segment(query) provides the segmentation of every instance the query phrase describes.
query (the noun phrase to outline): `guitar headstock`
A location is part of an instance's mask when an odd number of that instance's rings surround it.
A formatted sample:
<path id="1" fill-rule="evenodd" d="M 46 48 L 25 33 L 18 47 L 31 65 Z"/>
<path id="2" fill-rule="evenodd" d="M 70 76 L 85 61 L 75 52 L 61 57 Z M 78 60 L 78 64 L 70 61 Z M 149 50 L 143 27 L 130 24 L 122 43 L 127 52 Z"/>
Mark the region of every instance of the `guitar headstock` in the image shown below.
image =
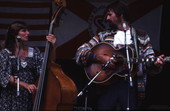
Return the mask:
<path id="1" fill-rule="evenodd" d="M 170 62 L 170 57 L 168 56 L 164 58 L 165 63 L 166 62 Z"/>

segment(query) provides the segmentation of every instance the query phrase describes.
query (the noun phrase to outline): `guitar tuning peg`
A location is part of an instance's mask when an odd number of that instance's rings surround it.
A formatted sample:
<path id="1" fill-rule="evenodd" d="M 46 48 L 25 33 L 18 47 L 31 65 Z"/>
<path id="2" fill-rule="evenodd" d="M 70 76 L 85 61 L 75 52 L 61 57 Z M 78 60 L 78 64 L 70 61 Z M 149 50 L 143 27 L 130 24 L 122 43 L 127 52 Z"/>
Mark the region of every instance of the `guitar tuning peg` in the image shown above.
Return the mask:
<path id="1" fill-rule="evenodd" d="M 114 58 L 117 56 L 114 54 L 111 56 Z"/>

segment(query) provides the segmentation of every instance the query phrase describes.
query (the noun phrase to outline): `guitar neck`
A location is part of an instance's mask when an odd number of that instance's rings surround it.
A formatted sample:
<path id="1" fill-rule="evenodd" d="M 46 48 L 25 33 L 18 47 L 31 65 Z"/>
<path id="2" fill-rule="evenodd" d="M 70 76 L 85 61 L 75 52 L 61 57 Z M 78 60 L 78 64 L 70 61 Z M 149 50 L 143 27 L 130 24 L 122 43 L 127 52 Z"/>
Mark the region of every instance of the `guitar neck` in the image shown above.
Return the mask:
<path id="1" fill-rule="evenodd" d="M 133 63 L 144 63 L 148 62 L 151 63 L 156 61 L 158 59 L 156 58 L 130 58 L 130 62 Z"/>
<path id="2" fill-rule="evenodd" d="M 130 63 L 150 63 L 154 62 L 158 59 L 160 58 L 157 57 L 153 57 L 155 58 L 130 58 L 129 62 L 130 60 Z M 165 57 L 164 60 L 165 62 L 169 62 L 170 61 L 170 57 Z M 127 62 L 127 59 L 125 59 L 124 62 Z M 118 61 L 119 61 L 119 60 L 118 59 Z"/>

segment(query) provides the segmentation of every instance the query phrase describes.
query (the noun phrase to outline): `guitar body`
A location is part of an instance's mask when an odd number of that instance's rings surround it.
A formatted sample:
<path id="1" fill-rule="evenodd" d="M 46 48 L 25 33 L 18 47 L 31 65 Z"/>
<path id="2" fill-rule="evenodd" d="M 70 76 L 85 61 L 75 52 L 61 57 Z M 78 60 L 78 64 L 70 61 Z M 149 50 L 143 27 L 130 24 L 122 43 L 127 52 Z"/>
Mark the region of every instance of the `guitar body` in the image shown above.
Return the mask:
<path id="1" fill-rule="evenodd" d="M 126 58 L 126 52 L 125 47 L 123 47 L 119 49 L 117 49 L 108 43 L 104 42 L 100 43 L 92 48 L 92 52 L 96 54 L 106 55 L 112 57 L 114 55 L 118 58 L 122 59 L 117 63 L 115 68 L 114 69 L 110 68 L 106 68 L 102 70 L 103 64 L 97 63 L 93 63 L 89 65 L 84 68 L 85 70 L 86 76 L 87 74 L 88 79 L 93 79 L 94 75 L 95 77 L 97 73 L 101 71 L 101 72 L 93 82 L 96 83 L 107 83 L 114 80 L 118 77 L 123 77 L 127 76 L 123 73 L 126 71 L 127 71 L 127 62 L 122 62 L 123 58 Z M 128 47 L 129 54 L 130 58 L 133 58 L 134 56 L 134 52 L 132 48 L 130 47 Z M 134 66 L 135 65 L 131 64 L 131 72 L 132 70 Z M 127 72 L 126 73 L 127 75 Z"/>

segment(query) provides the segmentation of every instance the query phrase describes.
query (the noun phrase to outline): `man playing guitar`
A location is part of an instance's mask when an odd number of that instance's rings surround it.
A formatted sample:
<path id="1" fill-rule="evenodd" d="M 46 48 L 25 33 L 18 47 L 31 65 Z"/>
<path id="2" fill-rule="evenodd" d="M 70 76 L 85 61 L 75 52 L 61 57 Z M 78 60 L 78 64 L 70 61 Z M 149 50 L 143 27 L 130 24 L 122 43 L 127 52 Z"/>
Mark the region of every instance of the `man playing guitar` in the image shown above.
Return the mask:
<path id="1" fill-rule="evenodd" d="M 95 107 L 94 109 L 101 110 L 115 110 L 118 103 L 122 110 L 131 110 L 138 109 L 137 105 L 138 91 L 141 87 L 145 88 L 146 78 L 146 74 L 156 74 L 160 72 L 165 62 L 165 55 L 160 55 L 155 60 L 155 54 L 151 44 L 149 35 L 142 30 L 134 27 L 130 25 L 129 20 L 128 14 L 128 10 L 125 4 L 121 2 L 113 2 L 113 4 L 109 5 L 106 14 L 106 18 L 110 23 L 113 29 L 97 33 L 99 34 L 95 36 L 88 42 L 83 44 L 77 49 L 76 56 L 76 60 L 77 64 L 84 66 L 87 77 L 91 80 L 100 71 L 102 71 L 94 81 L 94 83 L 108 84 L 104 86 L 102 84 L 99 90 L 100 90 L 100 94 L 94 92 L 93 96 L 97 96 Z M 138 58 L 134 60 L 142 59 L 139 61 L 129 61 L 134 58 Z M 133 85 L 130 88 L 129 81 L 131 81 Z M 109 64 L 103 68 L 104 65 L 108 63 L 109 60 Z M 124 57 L 126 59 L 124 63 Z"/>

